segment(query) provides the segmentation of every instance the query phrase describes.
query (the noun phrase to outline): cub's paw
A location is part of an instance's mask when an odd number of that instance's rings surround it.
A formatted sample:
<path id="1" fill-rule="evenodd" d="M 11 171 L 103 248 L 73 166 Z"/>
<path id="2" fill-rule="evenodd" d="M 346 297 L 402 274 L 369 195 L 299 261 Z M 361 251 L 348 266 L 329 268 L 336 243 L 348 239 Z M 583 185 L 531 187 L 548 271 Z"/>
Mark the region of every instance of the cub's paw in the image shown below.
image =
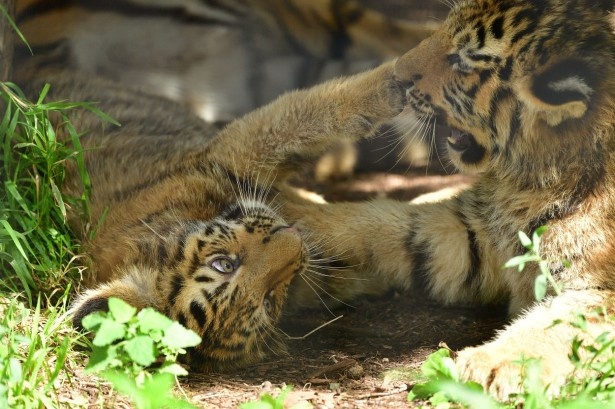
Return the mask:
<path id="1" fill-rule="evenodd" d="M 552 395 L 556 395 L 571 367 L 566 356 L 562 356 L 561 359 L 525 352 L 519 349 L 517 345 L 513 345 L 506 343 L 489 343 L 478 347 L 467 348 L 458 353 L 456 363 L 462 380 L 476 382 L 482 385 L 484 390 L 501 400 L 508 400 L 511 394 L 516 394 L 522 392 L 524 379 L 536 359 L 540 359 L 537 369 L 543 385 L 548 387 L 547 392 Z"/>
<path id="2" fill-rule="evenodd" d="M 406 102 L 406 92 L 402 84 L 395 79 L 393 72 L 393 63 L 386 63 L 372 70 L 354 77 L 348 85 L 352 90 L 352 98 L 357 105 L 355 108 L 355 112 L 369 122 L 373 124 L 381 123 L 392 119 L 396 116 L 404 109 Z"/>

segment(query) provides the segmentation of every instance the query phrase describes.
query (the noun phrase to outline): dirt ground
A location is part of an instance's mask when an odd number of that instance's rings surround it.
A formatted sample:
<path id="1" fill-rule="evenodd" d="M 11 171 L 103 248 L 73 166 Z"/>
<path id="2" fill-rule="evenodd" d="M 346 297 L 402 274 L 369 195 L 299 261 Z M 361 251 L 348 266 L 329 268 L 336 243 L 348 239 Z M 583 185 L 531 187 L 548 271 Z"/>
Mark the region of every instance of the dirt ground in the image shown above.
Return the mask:
<path id="1" fill-rule="evenodd" d="M 407 402 L 407 392 L 412 386 L 412 379 L 426 356 L 437 349 L 442 341 L 454 350 L 486 341 L 505 323 L 505 310 L 499 306 L 477 308 L 466 306 L 443 306 L 421 294 L 403 294 L 393 293 L 381 299 L 362 300 L 332 314 L 324 309 L 287 314 L 282 321 L 282 329 L 292 338 L 287 340 L 288 354 L 271 357 L 263 362 L 230 374 L 192 374 L 181 384 L 195 403 L 207 408 L 236 408 L 240 403 L 257 399 L 264 391 L 275 395 L 283 385 L 292 385 L 293 389 L 286 399 L 286 408 L 305 400 L 317 408 L 412 407 Z M 420 168 L 402 173 L 373 173 L 356 175 L 353 179 L 320 186 L 313 185 L 307 186 L 320 191 L 329 200 L 360 200 L 372 197 L 392 197 L 402 200 L 408 200 L 420 194 L 469 182 L 471 178 L 459 175 L 446 175 L 440 170 Z M 304 339 L 296 339 L 338 316 L 343 316 Z"/>

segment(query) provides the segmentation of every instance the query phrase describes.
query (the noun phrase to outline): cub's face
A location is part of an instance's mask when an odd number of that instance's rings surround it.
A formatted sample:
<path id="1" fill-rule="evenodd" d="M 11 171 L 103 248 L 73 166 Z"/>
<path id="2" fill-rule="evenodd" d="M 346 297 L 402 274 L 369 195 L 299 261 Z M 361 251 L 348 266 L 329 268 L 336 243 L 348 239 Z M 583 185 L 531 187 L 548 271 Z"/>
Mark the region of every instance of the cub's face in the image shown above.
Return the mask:
<path id="1" fill-rule="evenodd" d="M 406 86 L 408 105 L 402 116 L 430 122 L 434 118 L 452 128 L 446 143 L 451 159 L 457 167 L 467 171 L 510 168 L 531 161 L 554 161 L 571 159 L 553 156 L 554 148 L 565 143 L 568 150 L 574 152 L 591 149 L 575 135 L 590 123 L 599 106 L 604 104 L 604 84 L 612 75 L 613 34 L 608 22 L 607 11 L 613 8 L 613 2 L 551 0 L 537 1 L 511 0 L 458 1 L 440 30 L 396 61 L 395 76 Z"/>
<path id="2" fill-rule="evenodd" d="M 307 268 L 308 252 L 297 229 L 291 227 L 267 206 L 256 201 L 232 206 L 211 221 L 180 221 L 174 228 L 170 228 L 166 237 L 159 233 L 153 238 L 147 239 L 151 249 L 139 264 L 128 266 L 114 276 L 120 278 L 88 291 L 79 298 L 73 307 L 75 325 L 79 326 L 83 317 L 93 311 L 106 309 L 108 297 L 117 297 L 139 308 L 154 307 L 199 334 L 202 339 L 201 344 L 188 351 L 187 362 L 196 369 L 217 370 L 243 365 L 259 360 L 268 352 L 278 352 L 284 348 L 274 327 L 280 316 L 291 280 Z"/>
<path id="3" fill-rule="evenodd" d="M 207 224 L 204 228 L 188 236 L 184 249 L 185 259 L 178 268 L 182 273 L 167 278 L 167 295 L 169 303 L 169 315 L 202 336 L 202 344 L 189 352 L 190 365 L 205 368 L 216 368 L 246 364 L 261 359 L 272 348 L 280 348 L 281 344 L 276 336 L 275 324 L 280 316 L 290 281 L 307 267 L 308 254 L 297 229 L 291 227 L 267 207 L 253 204 L 246 207 L 235 206 L 226 211 L 223 216 Z"/>

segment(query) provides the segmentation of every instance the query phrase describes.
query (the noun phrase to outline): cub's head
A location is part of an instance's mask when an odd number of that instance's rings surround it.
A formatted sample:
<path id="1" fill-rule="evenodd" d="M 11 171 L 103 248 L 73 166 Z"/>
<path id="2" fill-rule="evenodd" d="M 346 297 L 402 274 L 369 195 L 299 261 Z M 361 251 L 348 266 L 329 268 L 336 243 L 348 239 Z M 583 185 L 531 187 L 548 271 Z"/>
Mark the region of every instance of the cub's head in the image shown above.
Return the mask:
<path id="1" fill-rule="evenodd" d="M 407 88 L 408 107 L 401 117 L 429 120 L 434 118 L 445 123 L 452 129 L 446 145 L 451 159 L 457 167 L 467 171 L 492 171 L 502 176 L 514 176 L 520 179 L 530 176 L 541 178 L 549 177 L 563 163 L 575 163 L 582 154 L 584 160 L 602 162 L 608 134 L 613 137 L 613 113 L 615 93 L 615 41 L 608 14 L 615 6 L 615 1 L 573 0 L 461 0 L 454 8 L 439 30 L 398 60 L 395 67 L 395 75 Z"/>
<path id="2" fill-rule="evenodd" d="M 308 262 L 308 252 L 297 230 L 291 227 L 268 207 L 259 203 L 252 202 L 239 205 L 232 205 L 218 217 L 208 222 L 185 222 L 151 245 L 150 262 L 128 267 L 121 274 L 121 278 L 88 291 L 73 306 L 75 325 L 79 326 L 83 317 L 96 310 L 106 309 L 108 297 L 118 297 L 139 308 L 153 307 L 198 333 L 203 338 L 200 345 L 188 351 L 187 361 L 193 367 L 206 370 L 218 370 L 247 364 L 259 360 L 267 353 L 280 351 L 282 347 L 275 325 L 280 316 L 290 282 L 299 273 L 303 272 Z"/>

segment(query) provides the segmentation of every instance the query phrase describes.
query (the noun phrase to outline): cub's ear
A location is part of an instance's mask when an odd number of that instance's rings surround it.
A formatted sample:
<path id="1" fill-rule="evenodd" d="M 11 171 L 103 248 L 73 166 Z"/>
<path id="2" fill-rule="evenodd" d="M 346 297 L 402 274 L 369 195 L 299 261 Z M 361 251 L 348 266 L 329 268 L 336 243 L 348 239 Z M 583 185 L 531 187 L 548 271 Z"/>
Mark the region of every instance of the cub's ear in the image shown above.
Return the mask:
<path id="1" fill-rule="evenodd" d="M 569 58 L 558 62 L 552 65 L 544 71 L 536 74 L 522 88 L 521 97 L 531 106 L 536 108 L 538 115 L 544 119 L 550 126 L 556 126 L 568 119 L 580 118 L 586 114 L 592 96 L 595 92 L 597 74 L 587 62 L 580 59 Z"/>
<path id="2" fill-rule="evenodd" d="M 157 276 L 147 269 L 140 269 L 134 266 L 129 268 L 123 278 L 112 281 L 108 283 L 102 284 L 95 288 L 88 290 L 76 299 L 69 312 L 73 318 L 73 326 L 78 329 L 83 329 L 82 325 L 82 321 L 85 316 L 97 311 L 108 311 L 108 299 L 111 297 L 119 298 L 140 310 L 147 307 L 155 307 L 156 294 L 152 292 L 156 290 L 152 279 Z"/>

